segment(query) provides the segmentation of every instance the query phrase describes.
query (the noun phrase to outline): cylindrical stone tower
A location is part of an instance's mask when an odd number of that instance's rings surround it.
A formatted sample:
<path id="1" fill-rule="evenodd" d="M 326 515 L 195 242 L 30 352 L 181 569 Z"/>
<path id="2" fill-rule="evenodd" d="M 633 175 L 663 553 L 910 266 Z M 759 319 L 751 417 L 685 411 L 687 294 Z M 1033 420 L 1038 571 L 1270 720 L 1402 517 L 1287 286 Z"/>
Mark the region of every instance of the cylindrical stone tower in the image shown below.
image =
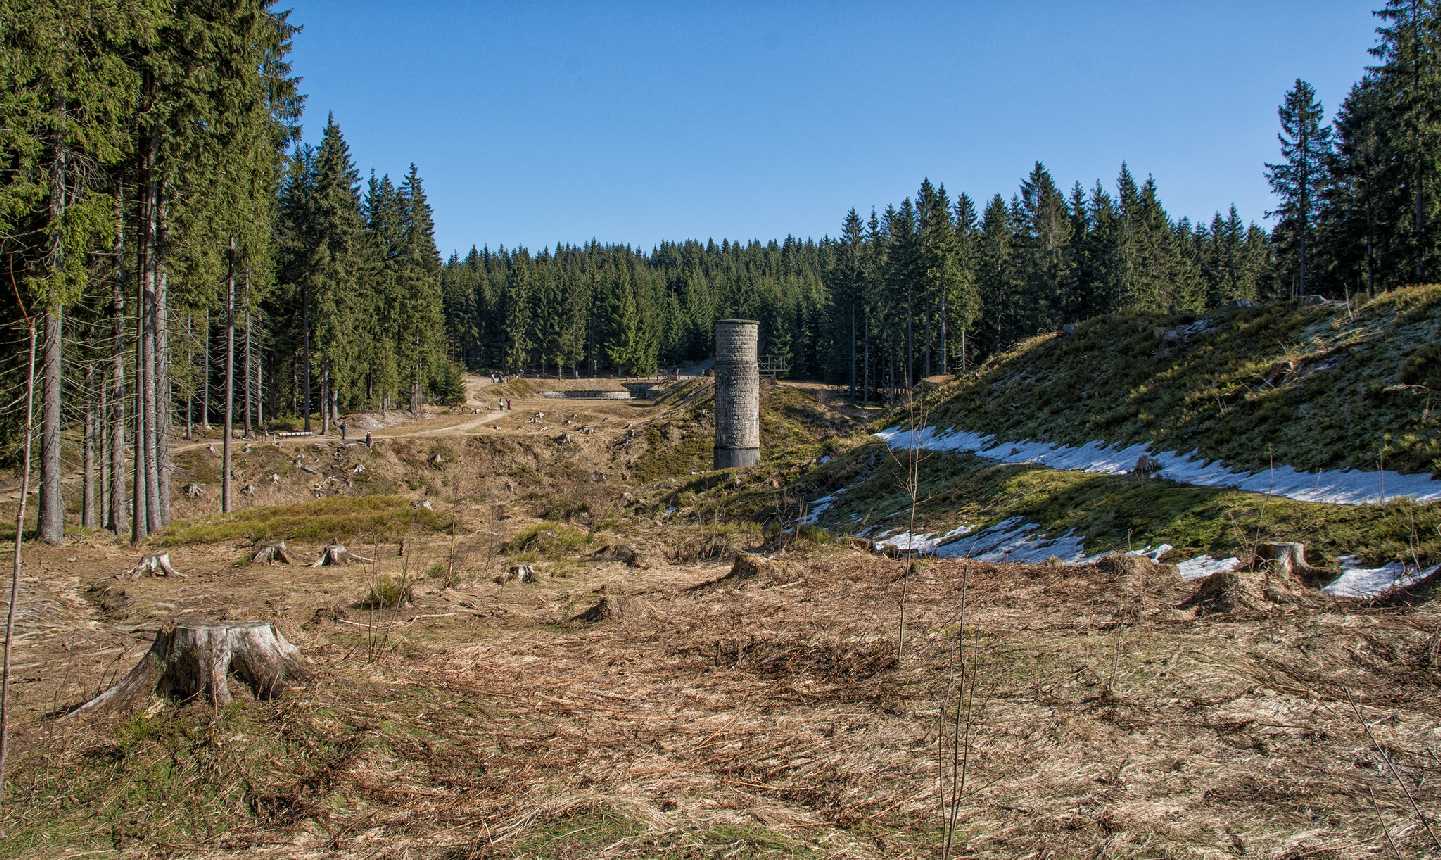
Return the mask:
<path id="1" fill-rule="evenodd" d="M 715 331 L 715 426 L 714 467 L 718 469 L 752 466 L 758 464 L 760 449 L 760 427 L 759 418 L 760 386 L 758 356 L 758 322 L 752 320 L 729 319 L 717 321 Z"/>

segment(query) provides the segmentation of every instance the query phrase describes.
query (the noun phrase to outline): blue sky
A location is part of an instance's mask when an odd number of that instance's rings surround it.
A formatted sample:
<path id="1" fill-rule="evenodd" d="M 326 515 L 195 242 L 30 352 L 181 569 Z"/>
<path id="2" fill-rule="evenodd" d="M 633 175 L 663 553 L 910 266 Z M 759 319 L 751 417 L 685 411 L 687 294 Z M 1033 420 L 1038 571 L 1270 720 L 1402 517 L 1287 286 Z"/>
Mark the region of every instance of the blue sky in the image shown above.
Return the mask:
<path id="1" fill-rule="evenodd" d="M 1101 179 L 1111 187 L 1123 159 L 1140 175 L 1153 174 L 1172 216 L 1206 217 L 1234 201 L 1248 220 L 1260 220 L 1271 205 L 1262 163 L 1276 157 L 1276 106 L 1297 76 L 1310 80 L 1331 113 L 1366 66 L 1375 24 L 1365 1 L 1081 3 L 778 3 L 772 2 L 540 3 L 386 2 L 297 0 L 291 20 L 303 26 L 293 60 L 308 95 L 305 138 L 316 141 L 328 110 L 339 120 L 360 170 L 400 175 L 415 161 L 432 199 L 442 254 L 476 245 L 539 246 L 598 239 L 651 247 L 660 239 L 834 235 L 847 208 L 877 209 L 913 193 L 925 175 L 979 198 L 1012 193 L 1036 159 L 1044 162 L 1062 186 Z"/>

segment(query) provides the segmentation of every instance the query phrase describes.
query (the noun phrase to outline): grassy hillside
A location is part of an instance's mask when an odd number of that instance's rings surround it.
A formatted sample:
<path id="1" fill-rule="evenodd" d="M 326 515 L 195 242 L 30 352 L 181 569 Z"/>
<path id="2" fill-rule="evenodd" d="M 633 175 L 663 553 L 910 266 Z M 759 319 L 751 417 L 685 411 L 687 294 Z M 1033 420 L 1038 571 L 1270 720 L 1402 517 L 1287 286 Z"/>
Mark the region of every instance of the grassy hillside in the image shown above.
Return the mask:
<path id="1" fill-rule="evenodd" d="M 1033 439 L 1074 444 L 1095 440 L 1117 443 L 1147 442 L 1160 449 L 1197 452 L 1238 467 L 1258 469 L 1273 461 L 1309 470 L 1328 468 L 1386 469 L 1441 474 L 1441 284 L 1397 290 L 1359 306 L 1234 308 L 1202 318 L 1141 316 L 1099 318 L 1079 325 L 1073 333 L 1036 337 L 940 389 L 930 423 L 992 434 L 1003 439 Z"/>
<path id="2" fill-rule="evenodd" d="M 965 524 L 981 529 L 1012 517 L 1037 524 L 1044 535 L 1077 534 L 1091 553 L 1169 543 L 1181 558 L 1206 553 L 1223 556 L 1244 552 L 1260 541 L 1295 540 L 1307 543 L 1313 563 L 1329 567 L 1345 554 L 1375 565 L 1441 558 L 1441 506 L 1398 501 L 1382 505 L 1349 506 L 1302 502 L 1228 489 L 1183 486 L 1167 481 L 993 463 L 971 455 L 931 453 L 922 460 L 916 531 L 938 533 Z M 869 526 L 900 530 L 908 527 L 910 499 L 905 487 L 903 462 L 877 442 L 853 449 L 812 473 L 802 485 L 810 499 L 845 487 L 819 521 L 821 525 L 844 533 Z"/>

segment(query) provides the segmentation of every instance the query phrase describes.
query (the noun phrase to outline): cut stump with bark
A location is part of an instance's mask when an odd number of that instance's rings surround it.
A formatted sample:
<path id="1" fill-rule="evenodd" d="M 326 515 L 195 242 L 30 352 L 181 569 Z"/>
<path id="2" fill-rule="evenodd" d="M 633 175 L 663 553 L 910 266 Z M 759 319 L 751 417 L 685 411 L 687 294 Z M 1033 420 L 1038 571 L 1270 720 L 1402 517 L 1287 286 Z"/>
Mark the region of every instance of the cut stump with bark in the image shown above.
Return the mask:
<path id="1" fill-rule="evenodd" d="M 1261 560 L 1270 562 L 1281 572 L 1285 574 L 1300 573 L 1308 568 L 1304 544 L 1291 542 L 1270 542 L 1257 544 L 1257 554 Z"/>
<path id="2" fill-rule="evenodd" d="M 285 540 L 273 543 L 261 545 L 255 551 L 251 560 L 251 564 L 272 564 L 276 563 L 291 564 L 293 560 L 288 553 Z"/>
<path id="3" fill-rule="evenodd" d="M 354 563 L 361 563 L 366 564 L 373 563 L 373 559 L 361 556 L 348 550 L 345 546 L 334 543 L 326 546 L 322 551 L 318 560 L 309 566 L 315 567 L 330 566 L 342 566 Z"/>
<path id="4" fill-rule="evenodd" d="M 183 621 L 158 631 L 150 649 L 121 682 L 70 712 L 70 716 L 112 708 L 135 709 L 155 695 L 186 701 L 202 697 L 216 707 L 232 701 L 228 680 L 231 675 L 243 682 L 257 698 L 270 699 L 309 678 L 298 651 L 271 623 L 258 621 L 230 622 Z"/>
<path id="5" fill-rule="evenodd" d="M 536 584 L 539 580 L 539 576 L 531 565 L 525 564 L 517 564 L 510 567 L 507 572 L 496 578 L 497 584 L 504 585 L 510 582 L 517 582 L 523 584 Z"/>
<path id="6" fill-rule="evenodd" d="M 144 576 L 161 576 L 181 578 L 186 578 L 174 568 L 168 553 L 145 555 L 138 564 L 121 576 L 131 578 L 138 578 Z"/>

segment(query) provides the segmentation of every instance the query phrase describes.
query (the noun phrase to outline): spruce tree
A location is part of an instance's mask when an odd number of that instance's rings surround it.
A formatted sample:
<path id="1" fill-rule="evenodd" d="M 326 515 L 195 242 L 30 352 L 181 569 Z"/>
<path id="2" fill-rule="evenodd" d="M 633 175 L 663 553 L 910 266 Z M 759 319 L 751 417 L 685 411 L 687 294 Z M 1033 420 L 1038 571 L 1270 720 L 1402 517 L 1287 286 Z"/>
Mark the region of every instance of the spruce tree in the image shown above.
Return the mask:
<path id="1" fill-rule="evenodd" d="M 1281 127 L 1279 135 L 1282 161 L 1266 165 L 1267 179 L 1280 204 L 1273 214 L 1280 216 L 1276 231 L 1278 244 L 1285 256 L 1294 262 L 1294 296 L 1308 292 L 1309 253 L 1314 244 L 1332 144 L 1330 126 L 1325 123 L 1323 108 L 1309 83 L 1298 78 L 1278 111 Z"/>

